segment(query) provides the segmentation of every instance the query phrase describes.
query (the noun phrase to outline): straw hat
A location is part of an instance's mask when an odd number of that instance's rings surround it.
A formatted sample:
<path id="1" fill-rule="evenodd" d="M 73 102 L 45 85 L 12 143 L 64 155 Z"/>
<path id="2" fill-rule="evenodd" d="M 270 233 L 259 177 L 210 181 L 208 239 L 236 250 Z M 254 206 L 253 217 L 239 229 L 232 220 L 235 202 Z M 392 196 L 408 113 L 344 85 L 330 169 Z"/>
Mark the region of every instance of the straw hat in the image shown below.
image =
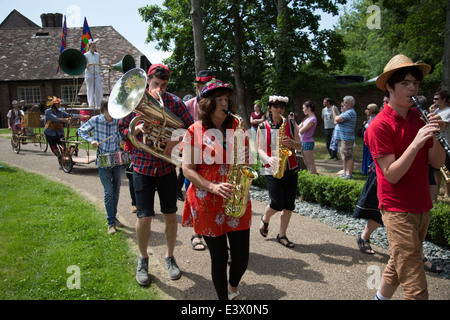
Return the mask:
<path id="1" fill-rule="evenodd" d="M 424 78 L 427 76 L 431 69 L 431 66 L 425 63 L 419 61 L 414 63 L 411 59 L 406 56 L 402 54 L 400 54 L 393 57 L 387 64 L 384 69 L 384 72 L 377 78 L 376 83 L 381 90 L 386 91 L 386 83 L 389 79 L 393 73 L 402 68 L 409 67 L 415 67 L 419 69 L 422 73 Z"/>

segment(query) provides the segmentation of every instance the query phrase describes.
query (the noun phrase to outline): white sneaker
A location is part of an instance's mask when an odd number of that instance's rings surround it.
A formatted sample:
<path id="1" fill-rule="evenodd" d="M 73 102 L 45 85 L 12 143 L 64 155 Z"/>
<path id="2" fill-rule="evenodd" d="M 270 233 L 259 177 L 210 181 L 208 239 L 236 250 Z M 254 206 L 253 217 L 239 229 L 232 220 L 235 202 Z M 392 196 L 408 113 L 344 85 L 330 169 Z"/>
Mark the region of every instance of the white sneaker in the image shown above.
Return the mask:
<path id="1" fill-rule="evenodd" d="M 116 232 L 116 230 L 115 225 L 109 225 L 108 228 L 108 234 L 115 234 Z"/>

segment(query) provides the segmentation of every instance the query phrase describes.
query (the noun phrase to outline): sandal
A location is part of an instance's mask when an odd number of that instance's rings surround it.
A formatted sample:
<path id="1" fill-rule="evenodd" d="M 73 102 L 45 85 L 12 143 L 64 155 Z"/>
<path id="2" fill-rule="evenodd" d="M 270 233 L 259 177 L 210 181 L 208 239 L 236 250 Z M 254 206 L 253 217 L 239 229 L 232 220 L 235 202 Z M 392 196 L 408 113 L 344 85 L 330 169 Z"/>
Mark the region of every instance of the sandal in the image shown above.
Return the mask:
<path id="1" fill-rule="evenodd" d="M 191 243 L 192 249 L 199 251 L 205 250 L 205 246 L 202 241 L 201 242 L 202 236 L 199 234 L 193 234 L 191 238 Z M 198 248 L 198 246 L 203 246 L 203 248 Z M 196 241 L 192 241 L 195 239 L 197 239 Z"/>
<path id="2" fill-rule="evenodd" d="M 289 241 L 286 235 L 281 237 L 280 237 L 278 233 L 277 238 L 278 242 L 284 246 L 288 248 L 293 248 L 296 246 L 290 241 Z M 284 243 L 280 240 L 284 240 L 287 242 L 285 243 Z"/>
<path id="3" fill-rule="evenodd" d="M 375 253 L 373 249 L 371 248 L 370 244 L 370 240 L 365 240 L 361 238 L 361 234 L 358 234 L 356 240 L 361 252 L 365 254 L 373 254 Z"/>
<path id="4" fill-rule="evenodd" d="M 239 300 L 246 300 L 246 298 L 242 296 L 240 292 L 238 291 L 237 291 L 233 293 L 229 293 L 228 291 L 228 300 L 236 300 L 235 298 L 239 296 L 241 296 L 241 299 Z"/>
<path id="5" fill-rule="evenodd" d="M 267 237 L 268 233 L 268 229 L 269 223 L 264 222 L 263 218 L 264 216 L 263 214 L 261 217 L 261 221 L 263 224 L 263 228 L 258 229 L 263 237 Z"/>
<path id="6" fill-rule="evenodd" d="M 430 261 L 428 259 L 424 257 L 423 259 L 424 267 L 425 270 L 430 272 L 437 273 L 441 273 L 443 270 L 441 268 L 437 267 L 433 264 L 432 264 L 430 260 L 431 266 L 432 267 L 428 267 L 425 263 L 425 262 Z"/>

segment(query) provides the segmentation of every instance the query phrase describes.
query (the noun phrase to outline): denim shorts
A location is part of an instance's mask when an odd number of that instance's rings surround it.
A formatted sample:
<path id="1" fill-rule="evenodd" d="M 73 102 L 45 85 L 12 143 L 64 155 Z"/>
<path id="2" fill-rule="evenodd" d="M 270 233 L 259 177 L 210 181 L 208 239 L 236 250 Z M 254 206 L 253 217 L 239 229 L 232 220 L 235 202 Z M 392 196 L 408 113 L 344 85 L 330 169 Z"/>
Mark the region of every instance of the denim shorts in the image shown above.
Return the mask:
<path id="1" fill-rule="evenodd" d="M 154 205 L 155 191 L 157 191 L 160 202 L 160 211 L 165 214 L 177 213 L 177 177 L 175 170 L 170 173 L 160 177 L 146 176 L 133 171 L 133 184 L 136 198 L 137 216 L 140 218 L 144 217 L 155 216 Z"/>
<path id="2" fill-rule="evenodd" d="M 315 143 L 316 142 L 302 142 L 302 150 L 306 151 L 310 151 L 314 149 Z"/>

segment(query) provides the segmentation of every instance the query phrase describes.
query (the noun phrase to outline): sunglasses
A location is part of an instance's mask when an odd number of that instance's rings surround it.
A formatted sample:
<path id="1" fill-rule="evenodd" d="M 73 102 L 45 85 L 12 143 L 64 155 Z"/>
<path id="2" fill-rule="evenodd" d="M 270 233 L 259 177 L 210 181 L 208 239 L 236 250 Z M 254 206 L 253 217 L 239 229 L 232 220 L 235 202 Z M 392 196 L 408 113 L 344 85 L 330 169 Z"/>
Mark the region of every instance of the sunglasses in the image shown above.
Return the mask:
<path id="1" fill-rule="evenodd" d="M 286 107 L 285 105 L 279 104 L 270 104 L 271 107 L 276 108 L 276 109 L 281 108 L 285 109 Z"/>

